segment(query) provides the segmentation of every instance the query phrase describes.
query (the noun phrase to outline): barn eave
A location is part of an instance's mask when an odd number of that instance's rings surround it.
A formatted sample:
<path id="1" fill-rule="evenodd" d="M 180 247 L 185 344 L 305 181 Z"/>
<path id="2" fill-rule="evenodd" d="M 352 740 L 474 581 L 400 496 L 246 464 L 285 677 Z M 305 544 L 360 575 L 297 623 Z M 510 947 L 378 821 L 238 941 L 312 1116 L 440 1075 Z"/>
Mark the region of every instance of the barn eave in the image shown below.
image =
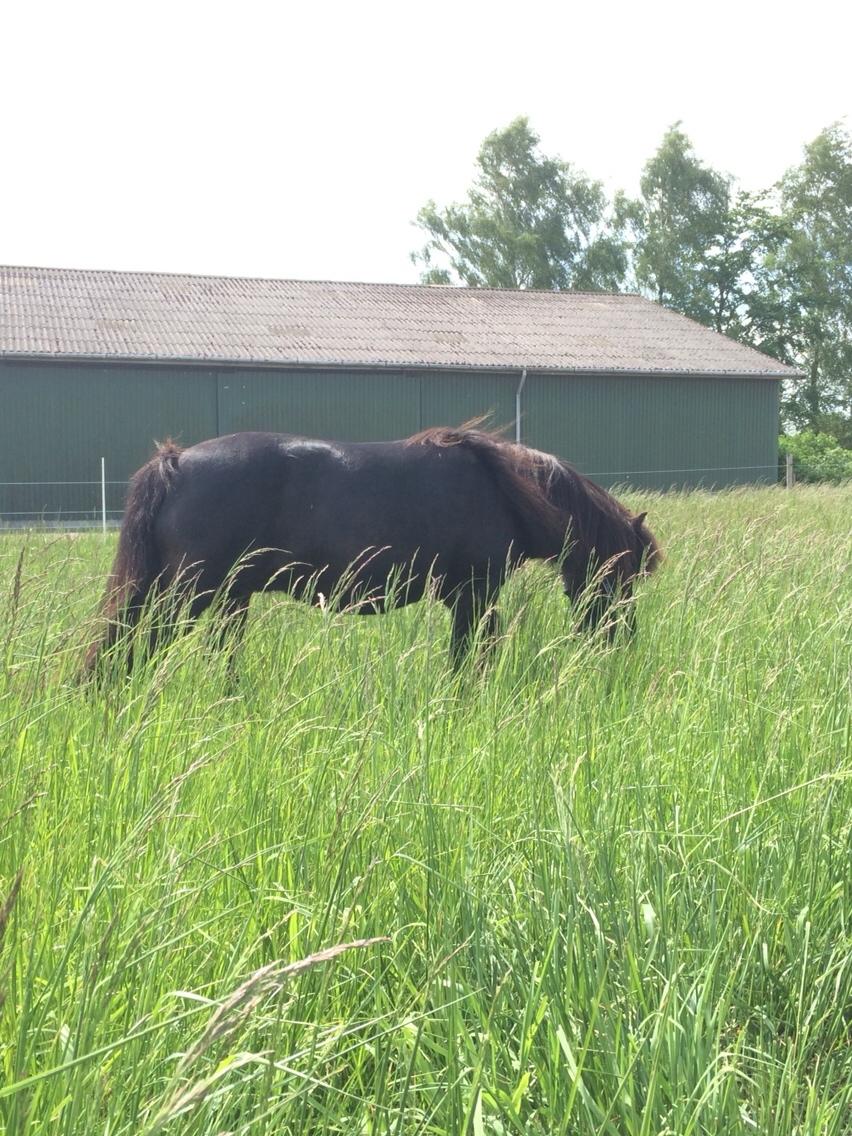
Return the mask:
<path id="1" fill-rule="evenodd" d="M 522 362 L 507 364 L 475 364 L 460 362 L 439 363 L 423 361 L 377 359 L 353 361 L 342 358 L 312 359 L 273 359 L 248 356 L 241 358 L 210 356 L 163 356 L 152 354 L 94 354 L 63 352 L 36 352 L 0 351 L 0 361 L 31 362 L 55 362 L 91 365 L 139 364 L 149 366 L 242 369 L 308 370 L 323 371 L 331 369 L 364 372 L 380 370 L 455 373 L 517 374 L 525 369 L 534 374 L 571 376 L 638 375 L 647 377 L 692 378 L 736 378 L 789 380 L 803 377 L 802 372 L 786 367 L 776 370 L 717 369 L 713 370 L 655 367 L 635 365 L 580 366 L 576 367 L 533 365 L 526 367 Z"/>

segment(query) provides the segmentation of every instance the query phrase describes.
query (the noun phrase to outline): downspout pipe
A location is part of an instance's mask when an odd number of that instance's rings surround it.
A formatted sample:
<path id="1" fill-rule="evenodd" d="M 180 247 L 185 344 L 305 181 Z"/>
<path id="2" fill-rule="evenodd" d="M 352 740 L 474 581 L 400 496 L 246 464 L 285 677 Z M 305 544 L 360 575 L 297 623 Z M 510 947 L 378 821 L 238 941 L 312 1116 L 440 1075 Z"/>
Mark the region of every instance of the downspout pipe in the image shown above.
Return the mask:
<path id="1" fill-rule="evenodd" d="M 519 384 L 516 391 L 515 402 L 515 443 L 521 444 L 521 397 L 527 376 L 527 368 L 523 368 L 521 375 Z"/>

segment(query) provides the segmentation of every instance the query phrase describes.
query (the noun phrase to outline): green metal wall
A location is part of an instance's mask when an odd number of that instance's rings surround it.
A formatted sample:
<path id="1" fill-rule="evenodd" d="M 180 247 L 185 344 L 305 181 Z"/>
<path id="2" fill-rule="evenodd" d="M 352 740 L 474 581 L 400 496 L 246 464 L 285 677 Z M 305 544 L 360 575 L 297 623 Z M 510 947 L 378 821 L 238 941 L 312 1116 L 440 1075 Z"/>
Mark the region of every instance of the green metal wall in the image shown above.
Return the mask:
<path id="1" fill-rule="evenodd" d="M 570 376 L 530 375 L 523 393 L 523 441 L 567 458 L 603 486 L 623 484 L 656 489 L 677 487 L 722 486 L 777 480 L 777 455 L 779 382 L 766 379 L 625 376 Z"/>
<path id="2" fill-rule="evenodd" d="M 403 437 L 429 426 L 451 424 L 456 425 L 482 415 L 490 415 L 495 427 L 512 424 L 517 376 L 466 372 L 429 372 L 390 370 L 372 373 L 325 370 L 288 371 L 237 369 L 218 373 L 219 433 L 257 429 L 306 434 L 316 437 L 348 441 L 387 440 Z"/>
<path id="3" fill-rule="evenodd" d="M 331 371 L 286 371 L 237 369 L 218 372 L 218 394 L 219 434 L 247 430 L 268 430 L 338 440 L 361 441 L 396 438 L 415 432 L 419 418 L 419 379 L 397 371 L 372 373 Z"/>
<path id="4" fill-rule="evenodd" d="M 184 444 L 239 430 L 266 429 L 337 439 L 359 440 L 400 438 L 432 425 L 454 425 L 487 413 L 495 425 L 513 427 L 519 373 L 388 371 L 373 373 L 337 370 L 214 369 L 188 366 L 71 364 L 0 360 L 0 517 L 5 521 L 100 516 L 100 456 L 106 459 L 109 513 L 119 515 L 128 478 L 151 454 L 154 440 L 172 436 Z M 717 486 L 775 479 L 778 420 L 778 382 L 769 380 L 529 375 L 523 393 L 522 437 L 528 444 L 564 456 L 605 485 L 626 483 L 656 488 L 704 484 Z"/>
<path id="5" fill-rule="evenodd" d="M 476 417 L 488 415 L 494 428 L 510 427 L 509 436 L 514 437 L 515 393 L 521 376 L 515 374 L 449 373 L 433 373 L 422 374 L 420 381 L 420 429 L 432 426 L 459 425 Z"/>
<path id="6" fill-rule="evenodd" d="M 113 514 L 121 512 L 128 476 L 151 456 L 153 441 L 173 436 L 188 444 L 216 434 L 216 373 L 208 370 L 173 367 L 134 367 L 0 361 L 0 516 L 6 520 L 100 515 L 100 458 L 106 458 L 108 510 Z"/>

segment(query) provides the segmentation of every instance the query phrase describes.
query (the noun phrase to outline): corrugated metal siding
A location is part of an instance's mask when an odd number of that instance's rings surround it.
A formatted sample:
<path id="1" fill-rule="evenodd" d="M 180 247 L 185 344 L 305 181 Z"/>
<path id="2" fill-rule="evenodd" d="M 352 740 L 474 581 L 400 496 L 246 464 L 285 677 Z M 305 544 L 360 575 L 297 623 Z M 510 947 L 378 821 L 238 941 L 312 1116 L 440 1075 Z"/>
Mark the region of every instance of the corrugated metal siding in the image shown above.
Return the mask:
<path id="1" fill-rule="evenodd" d="M 0 484 L 0 516 L 7 518 L 100 515 L 100 456 L 107 458 L 108 511 L 120 512 L 128 477 L 150 457 L 154 440 L 171 435 L 185 445 L 211 436 L 246 429 L 269 429 L 343 440 L 400 438 L 432 425 L 457 425 L 478 415 L 491 414 L 494 425 L 512 427 L 519 374 L 280 370 L 10 362 L 0 360 Z M 605 485 L 624 483 L 662 489 L 677 485 L 726 485 L 776 479 L 779 382 L 765 379 L 658 378 L 631 376 L 560 376 L 529 374 L 523 394 L 523 441 L 564 457 Z"/>
<path id="2" fill-rule="evenodd" d="M 419 418 L 419 377 L 392 371 L 376 373 L 325 371 L 288 371 L 239 369 L 218 372 L 219 434 L 246 430 L 265 430 L 302 434 L 334 440 L 360 441 L 394 439 L 416 431 Z"/>
<path id="3" fill-rule="evenodd" d="M 515 412 L 515 393 L 521 374 L 444 373 L 428 372 L 420 375 L 420 429 L 442 425 L 457 426 L 476 417 L 489 416 L 494 427 L 501 428 L 513 425 Z"/>
<path id="4" fill-rule="evenodd" d="M 530 375 L 524 391 L 523 438 L 529 444 L 562 456 L 605 486 L 626 483 L 639 487 L 666 489 L 678 486 L 719 486 L 776 480 L 779 383 L 764 379 L 623 377 L 619 376 L 589 377 Z"/>
<path id="5" fill-rule="evenodd" d="M 321 370 L 283 371 L 260 369 L 221 370 L 218 375 L 219 433 L 260 429 L 303 434 L 335 440 L 361 441 L 398 439 L 434 425 L 458 425 L 475 417 L 489 415 L 495 426 L 508 426 L 514 421 L 514 393 L 520 377 L 492 374 L 401 371 L 370 372 Z"/>
<path id="6" fill-rule="evenodd" d="M 0 514 L 7 519 L 59 515 L 100 515 L 100 458 L 105 457 L 108 482 L 107 502 L 110 512 L 121 512 L 128 477 L 151 456 L 154 441 L 171 435 L 186 445 L 217 434 L 216 373 L 202 369 L 40 364 L 0 362 L 0 484 Z"/>

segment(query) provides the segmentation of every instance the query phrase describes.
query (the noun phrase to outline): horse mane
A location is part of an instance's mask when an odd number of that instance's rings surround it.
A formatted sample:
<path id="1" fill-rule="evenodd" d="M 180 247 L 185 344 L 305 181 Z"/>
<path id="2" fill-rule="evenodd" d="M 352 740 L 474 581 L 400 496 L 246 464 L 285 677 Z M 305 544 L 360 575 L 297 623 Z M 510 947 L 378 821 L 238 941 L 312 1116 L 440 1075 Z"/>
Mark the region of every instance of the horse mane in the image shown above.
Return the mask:
<path id="1" fill-rule="evenodd" d="M 518 550 L 531 557 L 551 557 L 559 554 L 565 539 L 566 523 L 560 509 L 551 499 L 540 471 L 541 459 L 550 460 L 547 455 L 507 442 L 495 432 L 474 428 L 466 424 L 456 429 L 444 427 L 428 428 L 406 439 L 407 446 L 431 446 L 438 448 L 463 447 L 471 451 L 488 470 L 504 495 L 511 510 L 523 533 L 524 547 Z"/>
<path id="2" fill-rule="evenodd" d="M 633 555 L 637 572 L 641 563 L 641 574 L 650 575 L 659 565 L 663 558 L 662 551 L 654 535 L 644 522 L 644 513 L 637 518 L 613 495 L 578 471 L 568 462 L 555 458 L 549 475 L 548 494 L 558 507 L 570 513 L 573 519 L 572 536 L 586 557 L 596 555 L 599 564 L 620 559 L 627 551 Z"/>
<path id="3" fill-rule="evenodd" d="M 570 463 L 541 451 L 505 440 L 499 433 L 478 428 L 481 419 L 457 428 L 435 427 L 426 429 L 406 439 L 406 445 L 429 445 L 439 448 L 467 446 L 487 465 L 505 493 L 527 536 L 528 546 L 523 550 L 530 556 L 552 557 L 561 553 L 569 525 L 572 545 L 571 557 L 584 572 L 592 556 L 601 565 L 610 560 L 617 562 L 629 552 L 644 575 L 653 572 L 662 560 L 662 552 L 651 530 L 607 491 L 576 470 Z"/>

